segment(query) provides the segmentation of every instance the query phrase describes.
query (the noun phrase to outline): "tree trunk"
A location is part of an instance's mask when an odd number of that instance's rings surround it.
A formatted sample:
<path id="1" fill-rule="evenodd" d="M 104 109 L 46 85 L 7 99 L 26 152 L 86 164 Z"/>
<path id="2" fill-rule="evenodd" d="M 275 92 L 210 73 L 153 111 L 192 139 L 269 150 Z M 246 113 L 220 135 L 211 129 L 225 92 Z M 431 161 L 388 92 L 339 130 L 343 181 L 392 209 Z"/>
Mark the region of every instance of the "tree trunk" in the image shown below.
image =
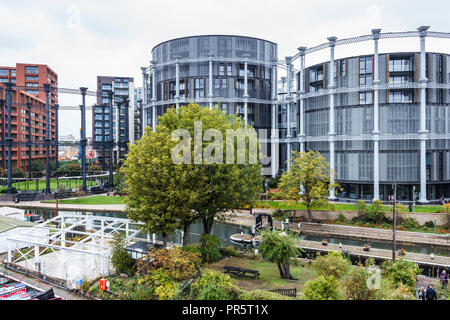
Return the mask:
<path id="1" fill-rule="evenodd" d="M 203 232 L 210 235 L 211 233 L 214 220 L 214 218 L 204 218 L 202 219 L 203 225 Z"/>
<path id="2" fill-rule="evenodd" d="M 168 235 L 166 233 L 162 233 L 163 241 L 163 245 L 166 249 L 167 245 Z"/>
<path id="3" fill-rule="evenodd" d="M 182 245 L 183 247 L 187 245 L 187 243 L 189 235 L 190 223 L 185 222 L 183 226 L 183 234 Z"/>
<path id="4" fill-rule="evenodd" d="M 278 262 L 277 265 L 280 275 L 281 278 L 284 279 L 285 279 L 285 276 L 284 271 L 282 267 L 281 263 Z"/>
<path id="5" fill-rule="evenodd" d="M 307 210 L 308 216 L 308 222 L 311 222 L 312 220 L 312 214 L 311 209 L 308 208 Z"/>

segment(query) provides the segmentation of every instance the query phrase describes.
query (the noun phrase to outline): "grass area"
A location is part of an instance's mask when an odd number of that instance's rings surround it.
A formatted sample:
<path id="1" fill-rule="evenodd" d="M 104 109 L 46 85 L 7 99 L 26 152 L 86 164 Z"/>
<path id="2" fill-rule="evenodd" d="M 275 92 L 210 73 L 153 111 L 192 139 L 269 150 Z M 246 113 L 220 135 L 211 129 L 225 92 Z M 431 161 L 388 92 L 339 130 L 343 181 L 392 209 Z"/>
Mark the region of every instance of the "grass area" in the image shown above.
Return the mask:
<path id="1" fill-rule="evenodd" d="M 97 196 L 93 196 L 85 197 L 74 199 L 66 199 L 58 200 L 58 203 L 65 204 L 73 204 L 94 205 L 101 205 L 106 204 L 104 205 L 113 204 L 124 204 L 123 199 L 122 197 L 110 196 L 105 196 L 99 195 Z M 50 203 L 54 203 L 57 201 L 53 200 L 49 200 L 47 201 L 42 201 L 40 202 Z"/>
<path id="2" fill-rule="evenodd" d="M 280 278 L 280 276 L 277 265 L 274 263 L 265 261 L 253 260 L 248 258 L 232 257 L 222 259 L 218 262 L 208 265 L 208 267 L 216 269 L 223 272 L 223 268 L 225 265 L 257 270 L 260 272 L 260 279 L 243 278 L 235 280 L 237 286 L 248 290 L 263 289 L 288 289 L 297 288 L 297 292 L 299 292 L 307 281 L 316 277 L 317 276 L 316 272 L 307 267 L 304 266 L 299 262 L 297 266 L 293 265 L 291 267 L 291 275 L 298 280 L 285 280 Z M 300 297 L 298 293 L 296 297 Z"/>
<path id="3" fill-rule="evenodd" d="M 20 191 L 26 190 L 29 191 L 36 191 L 36 180 L 31 181 L 25 181 L 15 182 L 11 185 L 15 188 Z M 59 184 L 68 188 L 72 188 L 81 187 L 82 183 L 82 179 L 59 179 Z M 38 180 L 38 184 L 37 191 L 41 191 L 46 188 L 46 179 L 42 180 Z M 58 186 L 56 179 L 50 179 L 50 186 L 51 190 L 57 190 Z M 87 187 L 95 186 L 98 184 L 95 182 L 90 180 L 86 180 Z M 5 192 L 8 186 L 1 186 L 0 192 Z"/>
<path id="4" fill-rule="evenodd" d="M 255 201 L 255 208 L 268 208 L 273 209 L 280 208 L 278 209 L 299 210 L 306 210 L 306 208 L 301 202 L 289 201 Z M 432 205 L 424 206 L 418 206 L 416 205 L 413 210 L 413 212 L 422 213 L 432 213 L 443 212 L 443 207 L 439 205 L 431 206 Z M 336 211 L 356 211 L 356 207 L 355 204 L 349 203 L 347 204 L 337 203 L 332 205 Z M 392 206 L 385 205 L 384 207 L 387 212 L 391 211 Z M 330 210 L 330 207 L 324 207 L 323 208 L 319 208 L 316 210 Z"/>

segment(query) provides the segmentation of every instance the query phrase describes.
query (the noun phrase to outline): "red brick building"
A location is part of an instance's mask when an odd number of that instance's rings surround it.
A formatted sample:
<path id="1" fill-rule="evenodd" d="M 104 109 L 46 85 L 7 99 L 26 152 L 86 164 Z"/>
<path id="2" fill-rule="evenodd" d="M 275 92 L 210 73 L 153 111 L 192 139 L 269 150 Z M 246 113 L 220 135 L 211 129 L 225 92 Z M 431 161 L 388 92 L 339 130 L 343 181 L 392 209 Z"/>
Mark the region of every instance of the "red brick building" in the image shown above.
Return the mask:
<path id="1" fill-rule="evenodd" d="M 0 139 L 7 136 L 7 114 L 5 94 L 5 82 L 11 82 L 17 86 L 19 90 L 13 90 L 12 97 L 12 113 L 11 126 L 12 130 L 11 134 L 14 142 L 27 142 L 29 135 L 29 127 L 27 103 L 32 103 L 31 116 L 31 140 L 44 142 L 46 131 L 45 121 L 46 117 L 45 110 L 46 94 L 41 88 L 46 84 L 50 84 L 51 90 L 49 98 L 50 106 L 53 107 L 58 103 L 58 95 L 56 90 L 58 82 L 57 74 L 51 68 L 46 65 L 17 63 L 15 67 L 0 67 L 0 99 L 5 103 L 0 103 Z M 26 173 L 28 170 L 29 148 L 25 145 L 17 145 L 12 148 L 12 167 L 22 168 Z M 44 144 L 32 147 L 31 161 L 39 159 L 45 163 L 46 157 L 46 152 Z M 50 137 L 53 142 L 56 138 L 56 133 L 55 110 L 51 107 L 50 112 Z M 7 167 L 7 159 L 3 160 L 3 153 L 7 157 L 6 146 L 4 152 L 0 147 L 0 166 Z M 56 160 L 56 147 L 51 147 L 50 156 L 50 160 Z"/>

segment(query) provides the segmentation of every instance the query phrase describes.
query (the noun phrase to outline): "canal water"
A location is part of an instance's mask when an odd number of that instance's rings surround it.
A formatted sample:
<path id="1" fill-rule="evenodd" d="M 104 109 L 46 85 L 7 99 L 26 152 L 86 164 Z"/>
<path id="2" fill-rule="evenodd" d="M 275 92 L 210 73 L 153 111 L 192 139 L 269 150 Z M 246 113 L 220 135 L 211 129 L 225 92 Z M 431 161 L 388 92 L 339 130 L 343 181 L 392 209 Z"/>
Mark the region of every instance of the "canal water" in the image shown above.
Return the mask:
<path id="1" fill-rule="evenodd" d="M 212 234 L 218 237 L 225 246 L 232 245 L 237 246 L 229 240 L 232 234 L 240 233 L 249 234 L 250 232 L 249 227 L 233 225 L 217 222 L 213 224 Z M 367 243 L 373 248 L 392 250 L 392 244 L 384 242 L 374 241 L 371 242 L 347 239 L 334 236 L 335 237 L 327 237 L 327 242 L 338 244 L 363 247 L 362 246 Z M 450 256 L 450 250 L 439 249 L 428 246 L 404 246 L 397 244 L 398 249 L 402 248 L 409 252 L 428 254 L 432 253 L 436 255 L 446 256 Z M 90 212 L 70 211 L 58 210 L 62 213 L 78 214 L 80 215 L 85 214 L 97 216 L 103 216 L 121 218 L 126 218 L 126 214 L 118 212 Z M 201 223 L 194 223 L 190 228 L 188 240 L 188 243 L 196 243 L 200 241 L 200 237 L 204 228 Z M 26 213 L 39 214 L 45 221 L 56 216 L 56 210 L 36 210 L 26 210 Z M 301 235 L 302 239 L 321 242 L 324 237 L 321 235 Z M 177 242 L 181 242 L 181 233 L 169 236 L 169 241 Z M 156 238 L 161 241 L 161 236 L 157 234 Z M 147 237 L 143 235 L 139 236 L 143 238 Z"/>

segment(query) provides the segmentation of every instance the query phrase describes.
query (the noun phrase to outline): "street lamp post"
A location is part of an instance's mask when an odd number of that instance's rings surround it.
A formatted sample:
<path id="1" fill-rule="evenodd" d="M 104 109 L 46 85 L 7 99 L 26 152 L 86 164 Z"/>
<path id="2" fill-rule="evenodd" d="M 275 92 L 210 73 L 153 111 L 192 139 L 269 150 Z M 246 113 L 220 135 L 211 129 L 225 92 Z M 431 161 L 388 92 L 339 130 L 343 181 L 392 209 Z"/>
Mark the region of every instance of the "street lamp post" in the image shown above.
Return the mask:
<path id="1" fill-rule="evenodd" d="M 392 260 L 395 261 L 396 255 L 396 209 L 397 191 L 397 183 L 394 183 L 394 190 L 393 209 L 393 235 L 392 254 Z"/>

